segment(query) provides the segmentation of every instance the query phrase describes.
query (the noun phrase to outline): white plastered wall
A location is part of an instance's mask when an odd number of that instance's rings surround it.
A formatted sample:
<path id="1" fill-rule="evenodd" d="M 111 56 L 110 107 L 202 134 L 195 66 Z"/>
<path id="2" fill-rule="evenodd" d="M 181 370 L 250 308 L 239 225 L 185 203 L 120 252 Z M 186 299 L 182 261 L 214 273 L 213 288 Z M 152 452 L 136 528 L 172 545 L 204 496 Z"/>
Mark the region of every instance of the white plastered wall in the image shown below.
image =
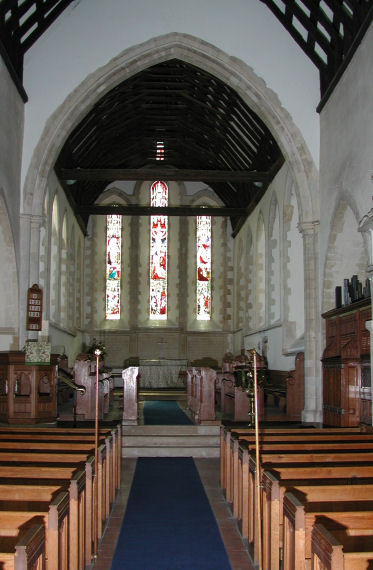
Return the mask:
<path id="1" fill-rule="evenodd" d="M 255 348 L 261 353 L 265 351 L 269 368 L 280 370 L 288 370 L 293 367 L 295 354 L 304 349 L 304 265 L 302 236 L 297 227 L 300 221 L 294 189 L 294 183 L 289 167 L 285 164 L 273 181 L 262 199 L 241 230 L 235 241 L 235 246 L 240 251 L 242 247 L 241 241 L 246 244 L 243 263 L 240 253 L 236 254 L 236 261 L 240 266 L 240 270 L 235 272 L 236 277 L 235 284 L 236 314 L 245 313 L 244 326 L 237 322 L 234 344 L 236 354 L 242 348 L 248 349 Z M 258 226 L 261 244 L 257 244 Z M 290 247 L 294 255 L 289 257 Z M 273 233 L 276 228 L 276 239 Z M 254 311 L 250 308 L 254 303 Z M 242 305 L 239 309 L 237 303 Z M 241 269 L 245 272 L 242 276 Z M 244 284 L 245 290 L 241 291 Z"/>
<path id="2" fill-rule="evenodd" d="M 331 96 L 320 115 L 321 142 L 320 157 L 320 200 L 323 205 L 320 216 L 320 286 L 323 291 L 323 310 L 330 309 L 334 299 L 334 287 L 341 284 L 341 268 L 333 274 L 332 263 L 345 263 L 341 257 L 334 257 L 329 248 L 338 248 L 339 252 L 344 249 L 352 255 L 349 239 L 358 245 L 354 248 L 355 263 L 350 259 L 345 261 L 346 269 L 345 278 L 351 278 L 351 271 L 353 264 L 362 278 L 362 256 L 365 257 L 365 265 L 369 263 L 369 253 L 364 244 L 363 238 L 358 232 L 359 221 L 368 213 L 372 206 L 372 189 L 373 158 L 372 145 L 373 121 L 373 89 L 372 85 L 373 69 L 372 47 L 373 43 L 373 23 L 369 29 Z"/>

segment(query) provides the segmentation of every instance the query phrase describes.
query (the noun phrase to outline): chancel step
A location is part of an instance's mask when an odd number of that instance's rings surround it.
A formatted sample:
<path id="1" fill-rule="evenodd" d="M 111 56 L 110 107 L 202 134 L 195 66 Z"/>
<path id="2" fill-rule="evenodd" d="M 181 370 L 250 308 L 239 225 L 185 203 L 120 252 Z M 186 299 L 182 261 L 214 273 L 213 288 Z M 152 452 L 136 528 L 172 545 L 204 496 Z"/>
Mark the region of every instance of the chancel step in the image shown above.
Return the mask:
<path id="1" fill-rule="evenodd" d="M 220 434 L 219 425 L 195 426 L 127 426 L 122 426 L 122 457 L 186 457 L 184 456 L 218 458 L 219 456 Z"/>

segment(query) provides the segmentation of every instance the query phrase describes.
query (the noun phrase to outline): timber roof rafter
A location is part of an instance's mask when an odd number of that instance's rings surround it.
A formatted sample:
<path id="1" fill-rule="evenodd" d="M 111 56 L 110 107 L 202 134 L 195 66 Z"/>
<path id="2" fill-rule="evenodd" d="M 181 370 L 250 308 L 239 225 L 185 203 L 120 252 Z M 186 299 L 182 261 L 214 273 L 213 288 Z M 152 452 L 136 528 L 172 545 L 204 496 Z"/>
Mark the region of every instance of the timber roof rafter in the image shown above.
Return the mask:
<path id="1" fill-rule="evenodd" d="M 257 0 L 264 3 L 281 23 L 304 52 L 319 69 L 321 101 L 319 107 L 324 104 L 360 42 L 372 20 L 373 6 L 371 0 Z M 74 0 L 0 0 L 0 52 L 4 59 L 23 98 L 28 99 L 22 85 L 24 55 L 27 51 Z M 164 85 L 165 77 L 157 76 L 152 83 L 157 92 L 160 86 Z M 178 91 L 183 88 L 183 77 L 175 78 L 175 82 L 179 81 Z M 170 87 L 164 86 L 170 91 Z"/>
<path id="2" fill-rule="evenodd" d="M 68 136 L 55 165 L 55 170 L 76 213 L 86 224 L 92 212 L 103 213 L 96 206 L 96 201 L 107 186 L 119 180 L 131 180 L 200 181 L 214 190 L 224 210 L 215 210 L 219 216 L 222 211 L 231 218 L 233 233 L 256 205 L 283 163 L 282 154 L 274 138 L 262 120 L 248 106 L 233 89 L 211 74 L 190 64 L 174 59 L 148 68 L 131 77 L 104 95 Z M 157 145 L 160 141 L 165 146 L 162 161 L 157 160 Z M 177 210 L 179 216 L 183 212 L 191 211 L 185 207 Z"/>

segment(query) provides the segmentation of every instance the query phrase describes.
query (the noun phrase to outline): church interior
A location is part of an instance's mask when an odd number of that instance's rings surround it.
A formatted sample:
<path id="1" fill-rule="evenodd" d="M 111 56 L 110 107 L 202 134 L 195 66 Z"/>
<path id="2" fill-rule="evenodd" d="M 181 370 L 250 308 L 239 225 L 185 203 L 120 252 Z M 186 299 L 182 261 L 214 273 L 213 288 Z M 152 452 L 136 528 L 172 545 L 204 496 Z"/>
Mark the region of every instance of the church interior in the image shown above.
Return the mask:
<path id="1" fill-rule="evenodd" d="M 0 568 L 22 570 L 109 569 L 314 570 L 367 569 L 373 566 L 373 431 L 371 390 L 373 239 L 372 183 L 373 179 L 373 5 L 371 0 L 222 0 L 137 2 L 110 0 L 0 0 L 0 267 L 0 370 Z"/>

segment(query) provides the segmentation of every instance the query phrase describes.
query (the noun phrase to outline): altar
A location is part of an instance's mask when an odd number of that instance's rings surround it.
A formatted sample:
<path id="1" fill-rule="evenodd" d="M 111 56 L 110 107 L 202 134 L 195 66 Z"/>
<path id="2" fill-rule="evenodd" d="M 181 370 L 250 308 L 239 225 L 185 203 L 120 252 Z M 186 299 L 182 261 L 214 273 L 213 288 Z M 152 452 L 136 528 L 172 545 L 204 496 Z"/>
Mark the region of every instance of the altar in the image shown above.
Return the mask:
<path id="1" fill-rule="evenodd" d="M 140 374 L 139 385 L 140 389 L 180 388 L 185 388 L 185 374 L 179 374 L 182 372 L 186 373 L 187 365 L 187 359 L 139 359 L 139 370 Z"/>

